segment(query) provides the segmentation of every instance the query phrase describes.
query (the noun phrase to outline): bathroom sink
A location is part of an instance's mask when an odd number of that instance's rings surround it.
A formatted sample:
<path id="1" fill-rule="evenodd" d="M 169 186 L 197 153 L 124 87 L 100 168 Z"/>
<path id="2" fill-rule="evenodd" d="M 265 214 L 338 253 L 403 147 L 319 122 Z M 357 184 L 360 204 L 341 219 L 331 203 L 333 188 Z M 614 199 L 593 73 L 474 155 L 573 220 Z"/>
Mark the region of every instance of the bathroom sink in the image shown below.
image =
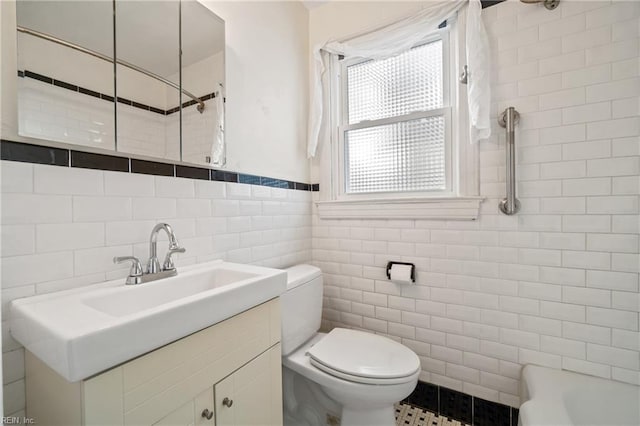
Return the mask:
<path id="1" fill-rule="evenodd" d="M 18 342 L 68 381 L 73 382 L 84 379 L 214 324 L 280 295 L 286 288 L 286 272 L 268 268 L 217 261 L 180 268 L 177 276 L 138 285 L 125 285 L 122 279 L 71 290 L 14 300 L 10 306 L 11 334 Z"/>
<path id="2" fill-rule="evenodd" d="M 257 274 L 234 270 L 220 267 L 205 270 L 193 275 L 187 280 L 180 276 L 182 282 L 178 284 L 171 278 L 154 282 L 156 285 L 135 285 L 125 291 L 117 291 L 90 296 L 82 300 L 84 304 L 106 314 L 119 317 L 136 313 L 186 297 L 260 276 Z"/>

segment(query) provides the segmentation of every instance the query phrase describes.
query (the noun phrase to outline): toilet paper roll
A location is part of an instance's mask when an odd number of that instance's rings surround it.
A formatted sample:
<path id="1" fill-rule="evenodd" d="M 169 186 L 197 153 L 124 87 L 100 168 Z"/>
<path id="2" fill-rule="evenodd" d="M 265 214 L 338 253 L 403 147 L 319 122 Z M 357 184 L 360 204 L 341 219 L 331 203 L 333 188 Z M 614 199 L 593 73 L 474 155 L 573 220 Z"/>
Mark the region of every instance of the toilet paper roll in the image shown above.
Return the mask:
<path id="1" fill-rule="evenodd" d="M 412 265 L 392 264 L 390 274 L 390 278 L 393 283 L 398 284 L 408 285 L 412 285 L 413 283 L 411 279 L 411 273 Z"/>

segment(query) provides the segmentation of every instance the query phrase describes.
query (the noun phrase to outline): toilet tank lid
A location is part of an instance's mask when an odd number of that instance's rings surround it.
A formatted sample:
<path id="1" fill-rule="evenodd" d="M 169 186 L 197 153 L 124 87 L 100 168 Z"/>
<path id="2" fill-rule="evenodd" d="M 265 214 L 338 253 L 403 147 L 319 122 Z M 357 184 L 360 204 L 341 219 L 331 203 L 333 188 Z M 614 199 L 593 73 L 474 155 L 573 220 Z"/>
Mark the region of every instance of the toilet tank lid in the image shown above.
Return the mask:
<path id="1" fill-rule="evenodd" d="M 317 267 L 311 265 L 305 264 L 300 264 L 286 269 L 288 275 L 287 284 L 287 290 L 290 290 L 300 285 L 308 282 L 316 278 L 321 276 L 321 270 Z"/>

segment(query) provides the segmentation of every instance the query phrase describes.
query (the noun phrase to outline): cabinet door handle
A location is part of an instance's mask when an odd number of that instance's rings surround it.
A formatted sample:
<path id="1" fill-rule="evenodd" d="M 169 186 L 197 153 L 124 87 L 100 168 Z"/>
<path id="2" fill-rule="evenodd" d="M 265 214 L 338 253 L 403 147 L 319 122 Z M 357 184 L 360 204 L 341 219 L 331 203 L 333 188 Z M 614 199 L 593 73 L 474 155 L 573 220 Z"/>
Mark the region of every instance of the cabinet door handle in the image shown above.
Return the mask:
<path id="1" fill-rule="evenodd" d="M 202 413 L 201 412 L 201 417 L 202 417 L 208 420 L 211 420 L 214 414 L 213 412 L 208 409 L 204 409 Z"/>
<path id="2" fill-rule="evenodd" d="M 225 397 L 222 402 L 223 405 L 227 407 L 231 407 L 233 404 L 233 400 L 232 400 L 227 397 Z"/>

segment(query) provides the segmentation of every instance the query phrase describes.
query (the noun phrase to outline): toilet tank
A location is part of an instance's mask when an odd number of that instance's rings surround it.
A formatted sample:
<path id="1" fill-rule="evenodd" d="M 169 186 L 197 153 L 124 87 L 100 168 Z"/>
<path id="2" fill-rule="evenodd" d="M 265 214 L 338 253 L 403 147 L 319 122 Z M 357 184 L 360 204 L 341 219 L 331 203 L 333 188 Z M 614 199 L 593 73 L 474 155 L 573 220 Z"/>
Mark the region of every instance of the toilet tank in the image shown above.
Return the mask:
<path id="1" fill-rule="evenodd" d="M 314 266 L 303 264 L 294 266 L 286 270 L 288 275 L 286 292 L 280 295 L 282 332 L 281 342 L 283 355 L 288 355 L 314 335 L 320 328 L 322 312 L 323 283 L 321 270 Z"/>

